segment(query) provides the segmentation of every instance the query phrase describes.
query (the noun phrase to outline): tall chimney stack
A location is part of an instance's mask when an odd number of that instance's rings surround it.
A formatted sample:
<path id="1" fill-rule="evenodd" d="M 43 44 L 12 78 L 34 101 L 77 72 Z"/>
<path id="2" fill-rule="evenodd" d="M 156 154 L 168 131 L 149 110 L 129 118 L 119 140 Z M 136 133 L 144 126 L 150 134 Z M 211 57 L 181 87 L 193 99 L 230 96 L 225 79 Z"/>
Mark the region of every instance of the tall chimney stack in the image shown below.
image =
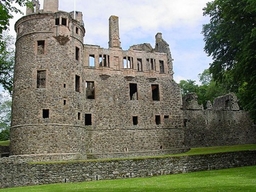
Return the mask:
<path id="1" fill-rule="evenodd" d="M 110 16 L 109 21 L 109 48 L 121 48 L 121 44 L 119 34 L 119 21 L 117 16 L 112 16 L 114 15 Z"/>
<path id="2" fill-rule="evenodd" d="M 44 12 L 54 12 L 52 13 L 58 12 L 58 8 L 59 2 L 58 0 L 44 0 L 44 4 L 43 8 Z"/>

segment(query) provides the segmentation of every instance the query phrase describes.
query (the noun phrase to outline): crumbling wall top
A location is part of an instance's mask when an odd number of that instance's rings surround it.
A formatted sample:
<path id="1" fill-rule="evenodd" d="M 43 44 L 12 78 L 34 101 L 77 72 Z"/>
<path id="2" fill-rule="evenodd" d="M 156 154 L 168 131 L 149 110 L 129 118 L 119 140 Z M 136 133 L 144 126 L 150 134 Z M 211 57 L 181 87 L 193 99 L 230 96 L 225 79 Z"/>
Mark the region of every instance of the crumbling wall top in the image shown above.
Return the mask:
<path id="1" fill-rule="evenodd" d="M 198 102 L 197 98 L 199 97 L 195 94 L 197 93 L 189 93 L 182 98 L 183 102 L 183 110 L 203 110 L 203 105 L 199 105 Z"/>
<path id="2" fill-rule="evenodd" d="M 241 109 L 239 109 L 238 100 L 235 94 L 234 93 L 230 93 L 222 96 L 220 96 L 215 99 L 214 98 L 213 105 L 213 109 L 216 110 L 226 110 L 237 111 Z"/>

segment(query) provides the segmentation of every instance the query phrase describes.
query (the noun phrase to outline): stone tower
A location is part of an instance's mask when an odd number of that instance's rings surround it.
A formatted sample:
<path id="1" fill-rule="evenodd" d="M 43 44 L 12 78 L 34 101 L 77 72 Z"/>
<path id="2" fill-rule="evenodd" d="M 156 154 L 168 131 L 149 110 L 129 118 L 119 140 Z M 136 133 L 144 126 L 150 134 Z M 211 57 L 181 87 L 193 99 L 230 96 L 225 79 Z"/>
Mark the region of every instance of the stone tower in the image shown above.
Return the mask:
<path id="1" fill-rule="evenodd" d="M 74 14 L 58 11 L 58 0 L 44 0 L 44 10 L 38 10 L 38 1 L 33 1 L 36 9 L 27 9 L 27 15 L 18 20 L 15 27 L 17 33 L 16 50 L 16 57 L 13 94 L 12 119 L 10 144 L 11 155 L 40 154 L 50 154 L 54 156 L 66 155 L 72 158 L 78 154 L 82 154 L 85 150 L 84 140 L 85 140 L 84 128 L 79 120 L 81 117 L 82 105 L 82 101 L 80 93 L 83 89 L 81 83 L 83 56 L 83 38 L 85 34 L 82 18 L 82 13 L 76 12 L 78 16 L 79 20 L 74 19 Z"/>

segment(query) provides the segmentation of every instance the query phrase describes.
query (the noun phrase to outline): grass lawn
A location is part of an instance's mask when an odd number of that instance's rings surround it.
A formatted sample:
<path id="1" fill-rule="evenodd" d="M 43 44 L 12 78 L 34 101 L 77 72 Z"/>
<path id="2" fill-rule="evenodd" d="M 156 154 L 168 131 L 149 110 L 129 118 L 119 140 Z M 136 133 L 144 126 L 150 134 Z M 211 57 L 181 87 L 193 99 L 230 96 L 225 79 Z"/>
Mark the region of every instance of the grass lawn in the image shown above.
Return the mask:
<path id="1" fill-rule="evenodd" d="M 0 146 L 9 146 L 10 142 L 9 140 L 5 141 L 0 141 Z"/>
<path id="2" fill-rule="evenodd" d="M 144 178 L 123 179 L 117 180 L 93 181 L 91 182 L 77 183 L 55 184 L 26 187 L 6 189 L 1 189 L 0 192 L 12 192 L 16 191 L 21 192 L 166 192 L 170 191 L 189 192 L 234 192 L 238 191 L 243 192 L 256 192 L 256 166 L 248 166 L 250 167 L 245 167 L 228 169 L 212 171 L 206 171 L 172 175 Z"/>

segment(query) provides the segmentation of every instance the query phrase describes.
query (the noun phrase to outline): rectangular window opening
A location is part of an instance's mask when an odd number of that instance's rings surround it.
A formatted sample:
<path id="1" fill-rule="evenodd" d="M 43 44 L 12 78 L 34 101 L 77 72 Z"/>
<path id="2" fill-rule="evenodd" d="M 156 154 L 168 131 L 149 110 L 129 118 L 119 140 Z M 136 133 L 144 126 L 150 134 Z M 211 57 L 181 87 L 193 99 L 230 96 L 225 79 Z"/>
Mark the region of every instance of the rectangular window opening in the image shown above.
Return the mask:
<path id="1" fill-rule="evenodd" d="M 46 88 L 46 70 L 38 70 L 37 73 L 37 88 Z"/>
<path id="2" fill-rule="evenodd" d="M 152 97 L 153 101 L 159 101 L 160 100 L 159 91 L 159 85 L 155 84 L 153 84 L 152 86 L 151 84 L 152 93 Z"/>
<path id="3" fill-rule="evenodd" d="M 137 125 L 138 123 L 138 116 L 133 116 L 133 125 Z"/>
<path id="4" fill-rule="evenodd" d="M 81 55 L 79 55 L 80 53 L 79 54 L 80 50 L 77 46 L 75 49 L 75 58 L 78 62 L 79 58 L 79 56 Z"/>
<path id="5" fill-rule="evenodd" d="M 63 105 L 66 105 L 66 100 L 63 100 Z"/>
<path id="6" fill-rule="evenodd" d="M 164 119 L 169 119 L 169 115 L 164 115 Z"/>
<path id="7" fill-rule="evenodd" d="M 126 57 L 123 57 L 123 68 L 129 68 L 127 66 L 127 62 Z"/>
<path id="8" fill-rule="evenodd" d="M 155 121 L 156 125 L 162 124 L 161 123 L 161 119 L 160 115 L 155 115 Z"/>
<path id="9" fill-rule="evenodd" d="M 132 83 L 129 84 L 130 96 L 130 100 L 138 100 L 138 96 L 137 85 L 138 84 Z"/>
<path id="10" fill-rule="evenodd" d="M 76 27 L 76 34 L 79 34 L 79 29 L 80 28 Z"/>
<path id="11" fill-rule="evenodd" d="M 37 54 L 39 55 L 44 54 L 45 50 L 45 41 L 43 40 L 39 40 L 41 41 L 37 41 Z"/>
<path id="12" fill-rule="evenodd" d="M 141 58 L 137 58 L 137 70 L 139 71 L 143 71 L 142 64 L 142 59 Z"/>
<path id="13" fill-rule="evenodd" d="M 92 115 L 90 114 L 85 114 L 85 125 L 92 125 Z"/>
<path id="14" fill-rule="evenodd" d="M 164 67 L 164 61 L 163 60 L 159 60 L 160 73 L 164 73 L 165 72 Z"/>
<path id="15" fill-rule="evenodd" d="M 56 18 L 55 21 L 55 25 L 60 25 L 60 18 Z"/>
<path id="16" fill-rule="evenodd" d="M 94 82 L 92 81 L 86 81 L 86 98 L 89 99 L 95 99 L 95 91 Z"/>
<path id="17" fill-rule="evenodd" d="M 89 55 L 89 67 L 95 67 L 95 56 L 93 55 Z"/>
<path id="18" fill-rule="evenodd" d="M 81 119 L 81 115 L 79 111 L 78 113 L 78 116 L 77 117 L 79 121 Z"/>
<path id="19" fill-rule="evenodd" d="M 66 18 L 62 18 L 62 25 L 67 26 L 67 19 Z"/>
<path id="20" fill-rule="evenodd" d="M 44 109 L 43 108 L 42 113 L 43 118 L 49 118 L 49 109 Z"/>
<path id="21" fill-rule="evenodd" d="M 76 75 L 75 78 L 75 90 L 76 92 L 80 92 L 80 76 Z"/>

